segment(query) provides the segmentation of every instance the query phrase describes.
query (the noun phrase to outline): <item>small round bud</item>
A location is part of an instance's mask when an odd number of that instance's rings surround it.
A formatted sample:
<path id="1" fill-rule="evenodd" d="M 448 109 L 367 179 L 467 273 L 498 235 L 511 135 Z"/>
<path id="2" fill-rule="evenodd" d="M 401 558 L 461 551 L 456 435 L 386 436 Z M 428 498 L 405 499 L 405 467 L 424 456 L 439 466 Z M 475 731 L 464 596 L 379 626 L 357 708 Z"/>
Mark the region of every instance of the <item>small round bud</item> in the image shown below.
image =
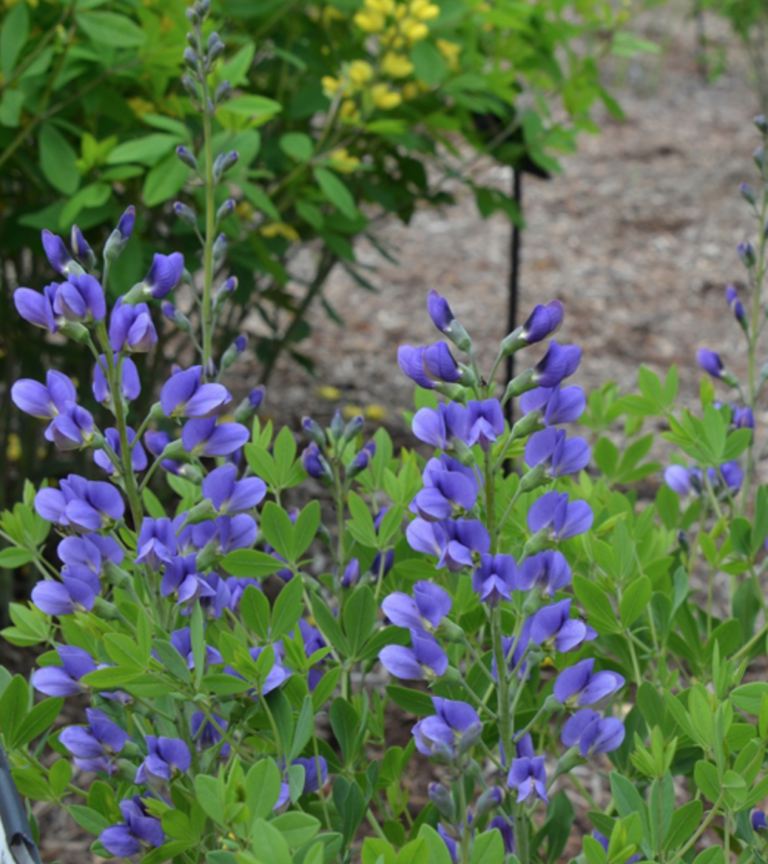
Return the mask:
<path id="1" fill-rule="evenodd" d="M 187 67 L 196 72 L 198 71 L 198 58 L 196 52 L 190 47 L 186 47 L 183 53 L 183 59 Z"/>
<path id="2" fill-rule="evenodd" d="M 200 23 L 200 19 L 197 11 L 193 8 L 188 8 L 186 11 L 186 15 L 190 23 L 194 25 L 198 25 Z"/>
<path id="3" fill-rule="evenodd" d="M 235 203 L 233 199 L 227 199 L 218 209 L 216 215 L 216 220 L 219 221 L 231 215 L 234 211 L 235 207 Z"/>
<path id="4" fill-rule="evenodd" d="M 313 419 L 309 417 L 304 417 L 302 420 L 302 429 L 307 436 L 312 441 L 320 446 L 325 446 L 325 434 L 319 424 Z"/>
<path id="5" fill-rule="evenodd" d="M 198 171 L 198 164 L 194 154 L 186 147 L 181 145 L 176 148 L 177 156 L 182 162 L 195 171 Z"/>
<path id="6" fill-rule="evenodd" d="M 227 171 L 237 163 L 239 156 L 237 151 L 230 151 L 226 153 L 219 154 L 214 161 L 212 171 L 214 182 L 218 182 Z"/>
<path id="7" fill-rule="evenodd" d="M 190 207 L 181 202 L 175 202 L 173 206 L 173 210 L 176 216 L 181 220 L 193 227 L 197 226 L 197 220 L 196 215 Z"/>
<path id="8" fill-rule="evenodd" d="M 756 255 L 753 247 L 750 242 L 745 242 L 738 245 L 738 255 L 744 266 L 750 269 L 756 264 Z"/>
<path id="9" fill-rule="evenodd" d="M 230 98 L 232 90 L 232 87 L 229 81 L 223 81 L 218 86 L 215 92 L 213 101 L 217 104 L 221 104 Z"/>
<path id="10" fill-rule="evenodd" d="M 226 234 L 220 233 L 216 238 L 213 244 L 212 253 L 214 261 L 220 260 L 226 252 L 227 244 Z"/>

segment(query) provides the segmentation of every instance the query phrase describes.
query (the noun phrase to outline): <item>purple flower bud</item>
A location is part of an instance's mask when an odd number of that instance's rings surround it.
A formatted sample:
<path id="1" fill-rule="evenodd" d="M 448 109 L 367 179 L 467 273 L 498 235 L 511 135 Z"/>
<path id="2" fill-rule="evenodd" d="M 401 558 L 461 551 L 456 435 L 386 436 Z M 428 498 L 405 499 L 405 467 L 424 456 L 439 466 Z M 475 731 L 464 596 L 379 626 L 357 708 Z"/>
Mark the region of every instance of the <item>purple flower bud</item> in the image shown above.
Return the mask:
<path id="1" fill-rule="evenodd" d="M 737 290 L 734 285 L 729 285 L 726 289 L 725 293 L 726 301 L 731 309 L 737 321 L 742 322 L 746 319 L 746 313 L 743 305 L 739 298 Z"/>
<path id="2" fill-rule="evenodd" d="M 581 357 L 581 348 L 575 345 L 561 345 L 555 341 L 551 341 L 547 352 L 540 362 L 534 367 L 533 380 L 541 387 L 555 387 L 577 370 Z"/>
<path id="3" fill-rule="evenodd" d="M 32 324 L 55 333 L 64 322 L 61 313 L 55 310 L 57 294 L 60 286 L 55 283 L 51 283 L 40 293 L 25 287 L 18 288 L 14 293 L 14 303 L 18 312 L 23 319 Z"/>
<path id="4" fill-rule="evenodd" d="M 556 699 L 563 704 L 569 707 L 581 707 L 595 704 L 604 698 L 617 692 L 626 684 L 624 677 L 617 673 L 612 671 L 593 672 L 594 658 L 589 658 L 565 669 L 556 679 L 553 692 Z"/>
<path id="5" fill-rule="evenodd" d="M 254 411 L 257 411 L 260 407 L 265 397 L 266 389 L 264 385 L 259 385 L 250 391 L 248 398 L 249 402 Z"/>
<path id="6" fill-rule="evenodd" d="M 175 202 L 173 205 L 173 210 L 176 216 L 183 221 L 193 227 L 197 226 L 197 218 L 195 212 L 187 205 L 181 202 Z"/>
<path id="7" fill-rule="evenodd" d="M 131 205 L 126 210 L 121 217 L 116 227 L 110 235 L 104 248 L 103 254 L 104 260 L 110 263 L 117 259 L 127 244 L 132 234 L 135 223 L 135 208 Z"/>
<path id="8" fill-rule="evenodd" d="M 375 441 L 369 441 L 356 455 L 350 463 L 346 472 L 346 477 L 351 478 L 357 476 L 358 474 L 367 469 L 375 453 L 376 447 Z"/>
<path id="9" fill-rule="evenodd" d="M 758 809 L 754 809 L 751 814 L 750 819 L 751 824 L 754 831 L 765 831 L 768 825 L 764 811 Z"/>
<path id="10" fill-rule="evenodd" d="M 463 374 L 457 365 L 446 342 L 439 342 L 432 345 L 415 347 L 408 345 L 398 347 L 398 362 L 402 372 L 420 386 L 426 389 L 433 389 L 436 382 L 456 383 L 461 380 Z"/>
<path id="11" fill-rule="evenodd" d="M 162 846 L 165 836 L 159 819 L 150 816 L 140 796 L 136 795 L 132 798 L 121 801 L 119 806 L 124 821 L 103 830 L 98 839 L 107 850 L 115 856 L 127 858 L 151 848 Z"/>
<path id="12" fill-rule="evenodd" d="M 510 593 L 515 587 L 517 569 L 515 559 L 510 555 L 502 554 L 498 555 L 482 554 L 480 558 L 480 565 L 474 572 L 472 585 L 473 589 L 478 595 L 481 602 L 486 602 L 492 607 L 497 605 L 502 600 L 511 601 Z"/>
<path id="13" fill-rule="evenodd" d="M 545 494 L 534 503 L 529 510 L 528 517 L 528 527 L 534 533 L 544 530 L 549 531 L 554 539 L 561 540 L 584 533 L 591 527 L 594 517 L 590 506 L 584 501 L 579 500 L 571 502 L 567 493 L 560 493 L 554 490 Z"/>
<path id="14" fill-rule="evenodd" d="M 313 440 L 303 451 L 301 457 L 302 465 L 304 469 L 310 477 L 327 482 L 332 479 L 332 473 L 317 444 Z"/>
<path id="15" fill-rule="evenodd" d="M 235 206 L 235 201 L 231 198 L 224 201 L 224 202 L 218 209 L 216 215 L 217 221 L 220 221 L 229 216 L 234 212 Z"/>
<path id="16" fill-rule="evenodd" d="M 753 247 L 749 241 L 739 244 L 737 252 L 742 263 L 747 269 L 750 269 L 756 265 L 756 255 Z"/>
<path id="17" fill-rule="evenodd" d="M 750 204 L 754 206 L 756 202 L 753 190 L 751 188 L 748 183 L 742 183 L 740 187 L 740 192 L 743 198 Z"/>
<path id="18" fill-rule="evenodd" d="M 226 251 L 227 245 L 227 239 L 225 233 L 220 233 L 216 238 L 213 244 L 212 253 L 214 261 L 217 261 L 223 257 Z"/>
<path id="19" fill-rule="evenodd" d="M 697 353 L 697 361 L 700 367 L 706 372 L 713 377 L 719 379 L 723 377 L 723 373 L 725 369 L 719 354 L 704 348 L 700 348 Z"/>
<path id="20" fill-rule="evenodd" d="M 181 278 L 184 267 L 184 259 L 182 253 L 176 252 L 169 255 L 155 254 L 150 269 L 143 281 L 143 293 L 157 299 L 162 299 L 175 288 Z"/>
<path id="21" fill-rule="evenodd" d="M 95 266 L 96 260 L 94 253 L 77 225 L 73 225 L 71 231 L 71 236 L 70 243 L 74 256 L 83 267 L 90 269 Z"/>
<path id="22" fill-rule="evenodd" d="M 176 148 L 176 153 L 180 161 L 196 172 L 198 169 L 198 164 L 194 154 L 186 147 L 181 145 Z"/>
<path id="23" fill-rule="evenodd" d="M 360 566 L 358 558 L 353 558 L 346 567 L 341 580 L 342 587 L 347 588 L 353 587 L 358 583 L 360 576 Z"/>
<path id="24" fill-rule="evenodd" d="M 69 251 L 61 238 L 45 228 L 42 232 L 42 244 L 47 258 L 52 267 L 59 273 L 65 276 L 73 272 L 82 272 L 81 268 L 76 265 Z"/>
<path id="25" fill-rule="evenodd" d="M 557 331 L 561 325 L 564 315 L 563 303 L 556 300 L 544 305 L 537 305 L 522 327 L 521 337 L 529 345 L 540 341 Z"/>
<path id="26" fill-rule="evenodd" d="M 225 456 L 233 453 L 245 444 L 250 438 L 249 430 L 241 424 L 233 422 L 228 422 L 217 424 L 215 417 L 199 419 L 191 419 L 187 421 L 182 429 L 182 441 L 187 451 L 193 455 L 206 456 Z"/>
<path id="27" fill-rule="evenodd" d="M 219 154 L 214 161 L 212 170 L 214 182 L 218 183 L 222 176 L 232 167 L 237 163 L 239 156 L 236 151 L 230 151 L 226 153 Z"/>
<path id="28" fill-rule="evenodd" d="M 214 96 L 214 103 L 218 105 L 226 101 L 230 96 L 232 91 L 232 87 L 229 81 L 222 81 L 216 89 Z"/>
<path id="29" fill-rule="evenodd" d="M 450 326 L 455 319 L 447 300 L 439 295 L 437 291 L 431 290 L 428 296 L 427 306 L 429 315 L 432 321 L 440 332 L 445 332 Z"/>

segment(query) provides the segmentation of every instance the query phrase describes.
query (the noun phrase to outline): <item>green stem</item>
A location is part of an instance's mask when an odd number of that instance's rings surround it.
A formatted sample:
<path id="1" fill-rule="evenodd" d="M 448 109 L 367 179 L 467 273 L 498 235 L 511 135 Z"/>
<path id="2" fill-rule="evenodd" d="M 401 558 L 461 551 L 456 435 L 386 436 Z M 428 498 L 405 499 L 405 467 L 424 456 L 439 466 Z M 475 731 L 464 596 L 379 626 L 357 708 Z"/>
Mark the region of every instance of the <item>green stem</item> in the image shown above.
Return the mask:
<path id="1" fill-rule="evenodd" d="M 208 108 L 210 99 L 207 75 L 201 75 L 200 81 L 202 90 L 202 106 L 205 160 L 204 177 L 205 199 L 205 240 L 203 250 L 204 277 L 203 294 L 201 302 L 202 355 L 203 377 L 208 378 L 209 361 L 211 361 L 213 328 L 212 323 L 213 247 L 215 239 L 215 210 L 213 168 L 212 118 Z M 202 43 L 202 32 L 199 37 Z"/>
<path id="2" fill-rule="evenodd" d="M 470 850 L 469 846 L 471 837 L 471 827 L 467 815 L 467 801 L 463 775 L 459 774 L 458 781 L 460 807 L 461 829 L 461 836 L 462 864 L 469 864 L 470 858 Z"/>
<path id="3" fill-rule="evenodd" d="M 491 628 L 492 642 L 498 677 L 498 702 L 497 711 L 499 718 L 499 726 L 500 742 L 508 763 L 511 758 L 512 750 L 510 715 L 509 685 L 507 663 L 502 641 L 501 608 L 497 606 L 491 609 Z"/>

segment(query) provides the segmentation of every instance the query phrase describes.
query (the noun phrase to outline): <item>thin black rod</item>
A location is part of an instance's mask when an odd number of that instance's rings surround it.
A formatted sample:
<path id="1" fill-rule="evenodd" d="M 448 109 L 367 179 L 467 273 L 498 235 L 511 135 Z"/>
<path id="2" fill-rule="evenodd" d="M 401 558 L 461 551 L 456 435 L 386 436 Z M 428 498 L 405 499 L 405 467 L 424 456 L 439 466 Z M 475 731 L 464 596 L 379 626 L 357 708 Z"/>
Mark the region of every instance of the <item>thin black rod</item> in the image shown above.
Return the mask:
<path id="1" fill-rule="evenodd" d="M 518 325 L 518 299 L 520 264 L 520 255 L 522 234 L 520 226 L 522 219 L 522 171 L 514 168 L 512 172 L 512 194 L 517 207 L 519 218 L 512 226 L 511 238 L 508 301 L 508 309 L 507 334 L 512 333 Z M 515 356 L 511 353 L 506 360 L 506 382 L 513 380 L 515 373 Z M 506 404 L 506 417 L 511 426 L 514 421 L 514 400 L 510 399 Z"/>

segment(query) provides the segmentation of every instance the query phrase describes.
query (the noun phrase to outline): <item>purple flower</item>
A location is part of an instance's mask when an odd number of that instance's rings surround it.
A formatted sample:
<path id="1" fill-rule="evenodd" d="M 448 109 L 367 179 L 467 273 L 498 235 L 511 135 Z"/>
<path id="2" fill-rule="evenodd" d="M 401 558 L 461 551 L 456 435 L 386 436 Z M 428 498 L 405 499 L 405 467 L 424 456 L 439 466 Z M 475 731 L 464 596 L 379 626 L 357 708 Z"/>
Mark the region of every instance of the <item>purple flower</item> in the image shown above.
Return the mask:
<path id="1" fill-rule="evenodd" d="M 122 561 L 123 553 L 116 541 L 112 538 L 105 538 L 98 535 L 85 535 L 78 537 L 72 536 L 62 539 L 57 548 L 57 555 L 63 563 L 70 567 L 82 567 L 90 570 L 94 573 L 99 573 L 102 565 L 101 541 L 111 541 L 110 546 L 105 548 L 106 553 L 105 557 L 118 564 Z"/>
<path id="2" fill-rule="evenodd" d="M 733 285 L 729 285 L 726 289 L 725 296 L 727 302 L 736 319 L 741 323 L 746 320 L 746 313 L 743 304 L 739 298 L 737 290 Z"/>
<path id="3" fill-rule="evenodd" d="M 697 361 L 700 367 L 711 376 L 718 379 L 723 377 L 725 369 L 719 354 L 704 348 L 700 348 L 697 353 Z"/>
<path id="4" fill-rule="evenodd" d="M 612 717 L 604 718 L 596 711 L 589 709 L 579 711 L 567 720 L 563 727 L 561 738 L 563 744 L 569 748 L 578 745 L 581 753 L 584 758 L 597 754 L 611 752 L 621 746 L 625 736 L 625 727 L 621 720 Z"/>
<path id="5" fill-rule="evenodd" d="M 178 604 L 193 604 L 198 598 L 215 596 L 215 589 L 209 585 L 204 576 L 197 571 L 196 554 L 190 554 L 185 556 L 179 555 L 174 557 L 167 563 L 161 582 L 161 596 L 169 596 L 176 593 L 178 597 Z"/>
<path id="6" fill-rule="evenodd" d="M 424 488 L 415 495 L 410 510 L 428 521 L 441 521 L 452 517 L 456 510 L 470 511 L 476 503 L 479 491 L 477 476 L 473 470 L 447 455 L 443 455 L 429 460 L 423 473 Z"/>
<path id="7" fill-rule="evenodd" d="M 114 352 L 130 352 L 134 353 L 147 352 L 157 341 L 157 334 L 147 304 L 141 303 L 134 306 L 122 302 L 122 297 L 113 309 L 110 321 L 109 334 L 110 344 Z"/>
<path id="8" fill-rule="evenodd" d="M 14 303 L 20 316 L 29 323 L 55 333 L 64 322 L 60 313 L 54 309 L 59 287 L 57 283 L 51 283 L 40 293 L 25 287 L 18 288 L 14 293 Z"/>
<path id="9" fill-rule="evenodd" d="M 733 406 L 732 415 L 732 423 L 735 428 L 747 428 L 754 429 L 755 425 L 755 419 L 752 409 L 748 406 L 743 407 L 739 406 Z"/>
<path id="10" fill-rule="evenodd" d="M 358 558 L 352 558 L 345 569 L 341 579 L 341 586 L 344 588 L 354 587 L 359 581 L 360 577 L 360 564 Z"/>
<path id="11" fill-rule="evenodd" d="M 768 826 L 768 822 L 766 819 L 766 815 L 763 810 L 753 809 L 751 813 L 750 820 L 753 830 L 757 832 L 758 831 L 765 830 Z"/>
<path id="12" fill-rule="evenodd" d="M 542 552 L 526 558 L 519 567 L 517 573 L 516 587 L 520 590 L 529 590 L 535 586 L 544 593 L 553 596 L 557 592 L 571 583 L 571 570 L 564 556 L 558 550 L 546 550 Z"/>
<path id="13" fill-rule="evenodd" d="M 255 508 L 262 500 L 266 494 L 267 488 L 263 480 L 257 477 L 246 478 L 239 481 L 236 480 L 237 470 L 234 465 L 226 465 L 215 469 L 204 479 L 202 486 L 202 494 L 205 499 L 210 499 L 216 511 L 222 514 L 231 513 L 237 513 Z"/>
<path id="14" fill-rule="evenodd" d="M 595 704 L 605 697 L 615 693 L 624 686 L 625 680 L 623 676 L 612 671 L 593 672 L 594 662 L 593 657 L 581 661 L 561 672 L 554 684 L 554 696 L 559 702 L 570 707 L 575 706 L 581 707 Z"/>
<path id="15" fill-rule="evenodd" d="M 44 580 L 37 583 L 31 591 L 31 600 L 40 610 L 49 615 L 58 616 L 72 614 L 76 611 L 90 611 L 93 607 L 96 595 L 100 588 L 98 577 L 94 576 L 96 587 L 92 581 L 79 578 L 64 576 L 61 583 L 49 580 Z"/>
<path id="16" fill-rule="evenodd" d="M 87 322 L 103 320 L 106 315 L 106 304 L 103 288 L 93 276 L 84 273 L 77 275 L 69 274 L 66 282 L 60 283 L 53 304 L 54 312 L 73 322 Z"/>
<path id="17" fill-rule="evenodd" d="M 162 431 L 152 430 L 148 430 L 144 436 L 144 442 L 148 451 L 156 458 L 160 457 L 165 449 L 173 440 L 168 433 Z M 160 464 L 162 468 L 170 473 L 179 474 L 181 469 L 178 461 L 167 459 L 163 459 Z"/>
<path id="18" fill-rule="evenodd" d="M 527 663 L 521 662 L 528 648 L 530 641 L 530 636 L 531 620 L 529 617 L 524 623 L 519 638 L 509 637 L 502 637 L 502 646 L 507 663 L 510 673 L 517 668 L 518 676 L 522 678 L 526 676 Z M 498 677 L 495 656 L 492 661 L 492 675 L 496 680 Z M 522 755 L 520 753 L 518 747 L 518 755 Z"/>
<path id="19" fill-rule="evenodd" d="M 191 763 L 191 755 L 187 744 L 181 739 L 147 735 L 145 739 L 149 751 L 147 756 L 139 767 L 134 781 L 137 785 L 154 781 L 170 781 L 172 773 L 178 772 L 183 773 L 189 770 Z"/>
<path id="20" fill-rule="evenodd" d="M 121 369 L 121 391 L 124 398 L 128 401 L 132 401 L 138 398 L 141 392 L 141 384 L 136 365 L 131 358 L 115 354 L 113 357 L 115 366 Z M 92 389 L 95 400 L 108 406 L 111 397 L 111 393 L 105 372 L 107 367 L 105 355 L 100 355 L 99 361 L 94 366 L 93 382 Z M 118 362 L 122 359 L 122 363 Z"/>
<path id="21" fill-rule="evenodd" d="M 517 802 L 527 801 L 531 795 L 548 804 L 548 799 L 546 791 L 546 773 L 543 756 L 530 758 L 526 757 L 514 759 L 507 778 L 509 787 L 517 790 Z"/>
<path id="22" fill-rule="evenodd" d="M 169 518 L 165 517 L 157 519 L 144 517 L 137 541 L 137 556 L 133 562 L 139 564 L 148 564 L 156 573 L 163 564 L 168 564 L 177 553 L 176 534 L 176 529 Z"/>
<path id="23" fill-rule="evenodd" d="M 540 362 L 534 367 L 533 381 L 541 387 L 555 387 L 577 370 L 581 357 L 581 348 L 575 345 L 561 345 L 555 341 L 551 341 L 547 352 Z"/>
<path id="24" fill-rule="evenodd" d="M 482 725 L 476 710 L 466 703 L 437 697 L 431 697 L 436 714 L 425 718 L 414 725 L 412 732 L 416 748 L 425 755 L 430 756 L 442 755 L 452 759 L 458 746 L 462 751 L 472 745 L 477 739 L 482 729 Z"/>
<path id="25" fill-rule="evenodd" d="M 675 492 L 680 495 L 686 495 L 693 491 L 691 483 L 691 476 L 688 469 L 681 465 L 671 465 L 665 469 L 664 476 L 665 483 Z"/>
<path id="26" fill-rule="evenodd" d="M 328 775 L 328 767 L 326 759 L 321 756 L 316 759 L 314 757 L 306 758 L 297 758 L 290 764 L 302 766 L 305 772 L 305 777 L 303 790 L 303 794 L 310 794 L 317 791 L 321 785 L 325 785 Z M 318 777 L 318 762 L 320 767 L 320 773 Z"/>
<path id="27" fill-rule="evenodd" d="M 157 299 L 162 299 L 174 289 L 180 280 L 184 269 L 184 259 L 182 254 L 177 251 L 169 255 L 155 254 L 149 271 L 143 281 L 143 293 Z"/>
<path id="28" fill-rule="evenodd" d="M 103 830 L 98 839 L 109 852 L 118 857 L 128 858 L 145 850 L 150 847 L 158 847 L 163 844 L 165 836 L 159 819 L 150 816 L 139 795 L 120 802 L 119 806 L 124 821 Z"/>
<path id="29" fill-rule="evenodd" d="M 225 422 L 217 425 L 215 417 L 199 419 L 189 419 L 182 428 L 182 441 L 188 453 L 198 456 L 225 456 L 231 454 L 246 443 L 250 437 L 249 430 L 243 425 L 232 422 Z"/>
<path id="30" fill-rule="evenodd" d="M 455 383 L 461 380 L 462 372 L 457 365 L 450 351 L 448 344 L 444 342 L 440 342 L 427 346 L 416 346 L 404 345 L 399 347 L 397 355 L 399 365 L 404 374 L 420 386 L 426 389 L 433 389 L 436 383 Z"/>
<path id="31" fill-rule="evenodd" d="M 459 857 L 459 844 L 455 838 L 451 836 L 445 828 L 442 823 L 438 823 L 437 831 L 446 846 L 448 853 L 453 864 L 457 864 Z"/>
<path id="32" fill-rule="evenodd" d="M 231 394 L 223 385 L 212 383 L 202 383 L 202 366 L 198 365 L 171 375 L 161 389 L 160 404 L 167 417 L 183 417 L 202 418 L 211 417 L 232 400 Z"/>
<path id="33" fill-rule="evenodd" d="M 470 401 L 467 405 L 463 440 L 469 446 L 479 443 L 483 451 L 487 451 L 490 447 L 505 430 L 505 422 L 500 402 L 496 399 L 489 399 L 482 402 L 476 401 Z"/>
<path id="34" fill-rule="evenodd" d="M 487 553 L 490 548 L 490 537 L 483 523 L 477 520 L 468 520 L 462 519 L 440 522 L 429 522 L 418 517 L 407 526 L 406 534 L 409 545 L 416 551 L 438 557 L 438 567 L 447 567 L 452 572 L 458 572 L 463 569 L 474 565 L 473 553 Z"/>
<path id="35" fill-rule="evenodd" d="M 379 652 L 379 659 L 390 674 L 405 680 L 431 680 L 444 674 L 448 666 L 448 657 L 435 638 L 421 630 L 411 630 L 412 649 L 398 645 L 388 645 Z"/>
<path id="36" fill-rule="evenodd" d="M 190 720 L 190 726 L 192 738 L 196 745 L 197 752 L 213 747 L 222 741 L 222 731 L 226 731 L 228 725 L 227 721 L 215 714 L 212 715 L 215 725 L 207 720 L 204 713 L 200 711 L 193 714 Z M 220 748 L 219 755 L 223 758 L 228 758 L 231 749 L 229 742 L 224 742 Z"/>
<path id="37" fill-rule="evenodd" d="M 94 429 L 94 423 L 92 415 L 85 409 L 75 403 L 69 402 L 63 412 L 57 415 L 45 431 L 45 438 L 54 443 L 58 450 L 66 451 L 81 449 L 90 445 Z"/>
<path id="38" fill-rule="evenodd" d="M 192 647 L 191 632 L 190 627 L 185 627 L 173 631 L 170 636 L 170 643 L 182 657 L 186 659 L 189 669 L 195 669 L 195 664 L 194 655 Z M 206 644 L 205 649 L 205 659 L 208 664 L 214 665 L 223 663 L 224 661 L 222 656 L 218 650 L 212 646 Z"/>
<path id="39" fill-rule="evenodd" d="M 521 412 L 525 414 L 535 411 L 543 413 L 543 421 L 546 426 L 550 426 L 577 421 L 582 415 L 586 405 L 586 400 L 583 390 L 575 385 L 563 387 L 559 384 L 552 388 L 540 387 L 528 391 L 521 396 L 519 404 Z"/>
<path id="40" fill-rule="evenodd" d="M 238 514 L 232 517 L 223 516 L 216 519 L 192 526 L 192 535 L 195 546 L 202 548 L 210 544 L 222 554 L 226 554 L 237 549 L 250 548 L 255 543 L 257 535 L 257 525 L 255 520 L 247 514 Z"/>
<path id="41" fill-rule="evenodd" d="M 116 522 L 122 519 L 124 511 L 124 503 L 118 490 L 108 482 L 100 481 L 89 481 L 77 475 L 69 475 L 67 479 L 61 481 L 60 489 L 46 488 L 40 489 L 35 498 L 35 508 L 39 515 L 48 521 L 69 527 L 83 533 L 100 531 L 111 520 Z"/>
<path id="42" fill-rule="evenodd" d="M 563 430 L 551 427 L 544 430 L 534 433 L 527 442 L 525 448 L 525 463 L 532 468 L 542 464 L 552 478 L 577 473 L 585 468 L 589 461 L 590 455 L 589 444 L 582 438 L 578 437 L 568 438 Z"/>
<path id="43" fill-rule="evenodd" d="M 559 301 L 555 300 L 545 305 L 537 304 L 528 318 L 523 325 L 520 338 L 531 344 L 541 341 L 556 331 L 561 325 L 564 315 L 563 304 Z"/>
<path id="44" fill-rule="evenodd" d="M 515 850 L 513 827 L 511 820 L 507 816 L 501 815 L 497 815 L 490 821 L 486 830 L 497 830 L 501 833 L 505 852 L 508 855 L 514 854 Z"/>
<path id="45" fill-rule="evenodd" d="M 74 261 L 64 242 L 59 236 L 54 234 L 49 229 L 42 229 L 42 243 L 45 254 L 52 267 L 60 274 L 65 276 L 72 272 L 81 272 L 80 268 Z"/>
<path id="46" fill-rule="evenodd" d="M 412 430 L 415 436 L 420 440 L 435 447 L 446 450 L 451 448 L 455 439 L 466 441 L 467 415 L 467 408 L 455 402 L 446 403 L 439 403 L 436 409 L 427 407 L 419 409 L 413 416 L 412 425 Z"/>
<path id="47" fill-rule="evenodd" d="M 75 762 L 82 771 L 104 771 L 111 774 L 114 769 L 111 757 L 121 751 L 131 737 L 103 712 L 89 707 L 86 711 L 89 726 L 74 726 L 64 729 L 59 737 L 59 741 L 76 757 Z"/>
<path id="48" fill-rule="evenodd" d="M 590 641 L 597 638 L 596 631 L 580 620 L 570 618 L 571 599 L 566 599 L 559 602 L 543 607 L 534 614 L 531 624 L 530 637 L 532 642 L 563 653 L 576 650 L 582 646 L 585 641 Z"/>
<path id="49" fill-rule="evenodd" d="M 325 460 L 317 443 L 313 441 L 302 451 L 301 458 L 302 466 L 309 476 L 319 480 L 331 477 L 331 471 Z"/>
<path id="50" fill-rule="evenodd" d="M 444 589 L 428 581 L 416 582 L 413 588 L 413 597 L 401 592 L 394 592 L 386 597 L 381 605 L 385 615 L 394 625 L 412 630 L 420 630 L 431 632 L 438 628 L 442 620 L 450 611 L 452 603 L 450 596 Z"/>
<path id="51" fill-rule="evenodd" d="M 230 577 L 226 580 L 230 593 L 230 601 L 229 608 L 236 613 L 239 611 L 241 601 L 247 587 L 251 585 L 261 592 L 262 588 L 260 582 L 256 579 L 248 577 L 238 578 L 240 577 Z"/>
<path id="52" fill-rule="evenodd" d="M 66 410 L 68 405 L 77 401 L 77 392 L 74 384 L 65 374 L 50 369 L 46 374 L 46 385 L 30 379 L 20 379 L 13 384 L 11 390 L 11 398 L 15 405 L 23 412 L 40 419 L 52 419 Z"/>
<path id="53" fill-rule="evenodd" d="M 496 606 L 502 599 L 511 601 L 510 591 L 515 590 L 516 573 L 516 563 L 514 558 L 510 555 L 501 554 L 497 555 L 483 554 L 480 557 L 480 566 L 474 571 L 472 585 L 473 589 L 479 596 L 480 602 L 487 602 L 491 606 Z"/>
<path id="54" fill-rule="evenodd" d="M 140 442 L 136 437 L 135 431 L 128 426 L 126 431 L 131 453 L 131 461 L 134 472 L 146 469 L 148 462 L 146 454 Z M 105 430 L 104 434 L 108 443 L 118 459 L 122 459 L 120 436 L 117 429 L 110 427 Z M 110 475 L 115 473 L 115 467 L 104 449 L 99 449 L 94 452 L 94 461 Z"/>
<path id="55" fill-rule="evenodd" d="M 73 646 L 64 645 L 55 648 L 62 662 L 62 666 L 45 666 L 35 671 L 32 676 L 32 683 L 35 689 L 48 696 L 66 696 L 79 694 L 86 691 L 87 687 L 79 683 L 80 679 L 87 674 L 97 670 L 96 663 L 88 652 L 84 649 Z"/>
<path id="56" fill-rule="evenodd" d="M 563 540 L 588 531 L 592 524 L 594 516 L 591 509 L 585 501 L 577 501 L 571 502 L 567 493 L 560 493 L 554 490 L 540 497 L 530 508 L 528 514 L 528 525 L 533 534 L 546 529 L 557 540 Z"/>

